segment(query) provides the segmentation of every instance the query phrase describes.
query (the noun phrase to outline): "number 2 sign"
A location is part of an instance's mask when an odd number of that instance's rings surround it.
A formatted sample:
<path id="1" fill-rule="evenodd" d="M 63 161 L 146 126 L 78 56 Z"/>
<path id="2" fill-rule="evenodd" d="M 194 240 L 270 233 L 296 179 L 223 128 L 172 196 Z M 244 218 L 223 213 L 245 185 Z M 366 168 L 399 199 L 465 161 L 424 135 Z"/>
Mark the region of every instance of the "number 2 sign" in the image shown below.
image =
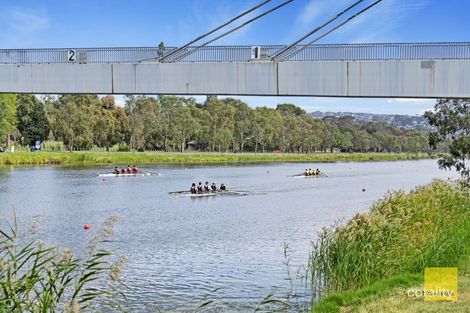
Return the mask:
<path id="1" fill-rule="evenodd" d="M 68 62 L 74 63 L 75 61 L 76 63 L 76 50 L 70 49 L 69 51 L 68 49 L 67 59 L 68 57 Z"/>

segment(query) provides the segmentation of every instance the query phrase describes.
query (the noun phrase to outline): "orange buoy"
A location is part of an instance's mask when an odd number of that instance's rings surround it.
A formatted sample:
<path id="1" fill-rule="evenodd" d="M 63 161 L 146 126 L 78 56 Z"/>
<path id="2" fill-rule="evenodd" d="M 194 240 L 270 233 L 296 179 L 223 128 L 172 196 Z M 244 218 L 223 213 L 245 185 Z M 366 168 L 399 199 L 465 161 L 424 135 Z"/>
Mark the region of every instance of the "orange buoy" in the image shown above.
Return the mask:
<path id="1" fill-rule="evenodd" d="M 84 224 L 83 229 L 85 230 L 89 230 L 90 229 L 90 225 L 86 224 Z"/>

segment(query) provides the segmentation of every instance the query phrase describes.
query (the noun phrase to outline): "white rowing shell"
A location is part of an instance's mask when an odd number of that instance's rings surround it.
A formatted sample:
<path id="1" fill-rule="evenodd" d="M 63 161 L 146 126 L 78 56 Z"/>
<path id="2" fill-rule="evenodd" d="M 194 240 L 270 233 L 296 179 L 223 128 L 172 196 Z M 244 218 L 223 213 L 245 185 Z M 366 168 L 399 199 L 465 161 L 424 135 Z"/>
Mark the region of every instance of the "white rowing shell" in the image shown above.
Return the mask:
<path id="1" fill-rule="evenodd" d="M 152 174 L 148 173 L 139 173 L 129 174 L 131 173 L 121 174 L 108 173 L 106 174 L 97 174 L 97 176 L 102 177 L 124 177 L 141 176 L 149 176 Z"/>
<path id="2" fill-rule="evenodd" d="M 201 193 L 193 194 L 189 192 L 181 192 L 169 193 L 176 197 L 189 197 L 193 198 L 202 197 L 208 197 L 220 195 L 241 195 L 239 196 L 247 195 L 247 193 L 235 191 L 219 191 L 215 192 Z"/>

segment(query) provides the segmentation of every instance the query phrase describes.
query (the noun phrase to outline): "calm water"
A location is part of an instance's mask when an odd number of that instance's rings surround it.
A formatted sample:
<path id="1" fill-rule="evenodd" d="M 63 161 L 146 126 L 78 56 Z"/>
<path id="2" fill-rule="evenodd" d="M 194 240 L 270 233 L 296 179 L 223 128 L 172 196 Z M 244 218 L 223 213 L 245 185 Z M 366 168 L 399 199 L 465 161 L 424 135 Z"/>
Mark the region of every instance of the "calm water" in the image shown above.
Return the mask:
<path id="1" fill-rule="evenodd" d="M 270 164 L 242 166 L 148 167 L 146 171 L 163 173 L 165 176 L 105 178 L 96 177 L 96 173 L 110 170 L 104 167 L 79 169 L 44 167 L 5 169 L 0 170 L 0 215 L 3 224 L 15 207 L 19 222 L 27 224 L 33 216 L 40 219 L 39 237 L 47 243 L 71 248 L 79 254 L 93 230 L 109 216 L 118 215 L 123 219 L 116 227 L 115 239 L 120 253 L 129 256 L 123 279 L 135 291 L 130 293 L 130 305 L 137 311 L 144 312 L 156 309 L 180 308 L 194 303 L 207 296 L 236 305 L 259 301 L 274 289 L 283 290 L 287 285 L 287 275 L 283 253 L 284 243 L 288 243 L 291 250 L 292 265 L 298 266 L 306 263 L 311 242 L 318 230 L 340 218 L 347 218 L 368 208 L 372 202 L 390 190 L 403 189 L 408 190 L 417 185 L 427 183 L 437 177 L 446 178 L 454 174 L 437 170 L 436 160 L 415 161 L 313 164 Z M 205 180 L 225 183 L 233 188 L 256 191 L 260 194 L 245 197 L 225 196 L 201 199 L 181 198 L 175 199 L 167 192 L 188 189 L 191 183 Z M 330 176 L 320 179 L 287 177 L 302 171 L 305 167 L 321 169 Z M 91 224 L 92 230 L 86 233 L 82 228 L 84 224 Z"/>

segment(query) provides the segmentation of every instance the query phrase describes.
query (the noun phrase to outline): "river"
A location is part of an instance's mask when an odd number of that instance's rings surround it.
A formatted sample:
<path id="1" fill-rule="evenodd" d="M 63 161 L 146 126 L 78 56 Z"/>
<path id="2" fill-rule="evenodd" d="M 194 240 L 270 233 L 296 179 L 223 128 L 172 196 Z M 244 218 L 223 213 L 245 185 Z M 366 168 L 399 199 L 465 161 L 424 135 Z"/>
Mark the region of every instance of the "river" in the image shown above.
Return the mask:
<path id="1" fill-rule="evenodd" d="M 128 305 L 138 312 L 143 312 L 190 307 L 207 297 L 235 307 L 248 303 L 257 302 L 274 290 L 282 293 L 288 284 L 284 255 L 284 243 L 288 243 L 292 269 L 306 263 L 311 243 L 320 229 L 340 219 L 350 218 L 357 212 L 367 210 L 373 202 L 391 190 L 403 189 L 408 190 L 418 185 L 431 182 L 433 178 L 456 177 L 453 173 L 438 170 L 435 160 L 414 161 L 277 164 L 209 166 L 144 166 L 143 171 L 164 174 L 160 176 L 105 178 L 96 177 L 96 173 L 110 171 L 107 167 L 80 168 L 46 167 L 0 168 L 0 215 L 3 226 L 10 219 L 14 208 L 20 224 L 27 225 L 34 216 L 38 226 L 37 236 L 49 244 L 67 247 L 80 254 L 86 242 L 106 218 L 117 215 L 123 219 L 116 225 L 113 239 L 119 254 L 127 256 L 123 279 L 131 288 Z M 191 182 L 207 181 L 224 182 L 231 188 L 253 191 L 257 194 L 246 196 L 221 196 L 201 199 L 173 198 L 168 192 L 189 188 Z M 289 176 L 302 172 L 306 168 L 320 168 L 329 177 L 319 178 L 294 178 Z M 85 223 L 92 227 L 89 231 L 82 230 Z"/>

